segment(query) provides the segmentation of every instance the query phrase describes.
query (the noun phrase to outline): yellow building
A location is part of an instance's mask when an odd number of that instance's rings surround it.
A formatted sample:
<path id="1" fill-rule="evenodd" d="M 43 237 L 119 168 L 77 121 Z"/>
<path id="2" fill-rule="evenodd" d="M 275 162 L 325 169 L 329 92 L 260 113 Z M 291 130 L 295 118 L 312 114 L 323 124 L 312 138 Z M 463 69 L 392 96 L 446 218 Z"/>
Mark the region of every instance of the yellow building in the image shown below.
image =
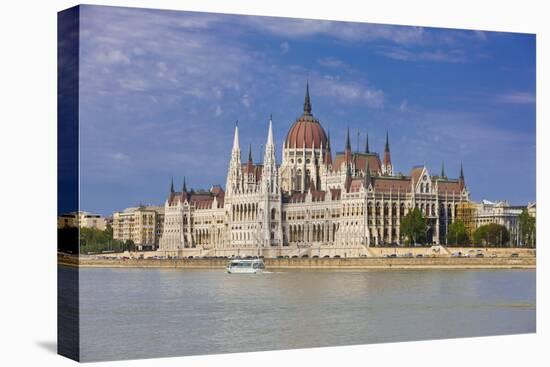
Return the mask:
<path id="1" fill-rule="evenodd" d="M 463 222 L 467 233 L 470 239 L 473 238 L 474 233 L 477 227 L 476 218 L 478 208 L 476 203 L 472 202 L 462 202 L 457 204 L 457 209 L 456 218 Z"/>
<path id="2" fill-rule="evenodd" d="M 58 228 L 74 227 L 87 228 L 92 228 L 100 230 L 106 230 L 106 219 L 98 215 L 83 211 L 77 211 L 79 212 L 74 212 L 62 214 L 58 217 Z"/>
<path id="3" fill-rule="evenodd" d="M 122 211 L 113 213 L 113 238 L 118 240 L 125 241 L 132 240 L 139 250 L 150 249 L 156 249 L 158 246 L 159 238 L 162 233 L 164 218 L 164 207 L 152 206 L 142 206 L 129 208 Z"/>

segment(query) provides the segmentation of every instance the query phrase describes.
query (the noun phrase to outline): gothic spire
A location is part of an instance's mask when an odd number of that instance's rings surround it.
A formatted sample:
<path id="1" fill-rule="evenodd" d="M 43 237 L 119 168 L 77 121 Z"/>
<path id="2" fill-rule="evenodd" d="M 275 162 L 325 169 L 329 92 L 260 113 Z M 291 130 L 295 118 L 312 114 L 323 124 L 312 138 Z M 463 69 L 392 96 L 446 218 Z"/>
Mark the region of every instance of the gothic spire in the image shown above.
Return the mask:
<path id="1" fill-rule="evenodd" d="M 365 177 L 364 181 L 365 187 L 369 187 L 368 186 L 371 182 L 371 176 L 370 172 L 369 161 L 368 156 L 366 160 L 365 171 Z"/>
<path id="2" fill-rule="evenodd" d="M 253 163 L 252 155 L 252 151 L 251 144 L 249 144 L 248 162 L 249 164 Z"/>
<path id="3" fill-rule="evenodd" d="M 304 104 L 304 115 L 311 115 L 312 108 L 310 99 L 309 90 L 309 83 L 307 80 L 306 85 L 306 92 Z"/>
<path id="4" fill-rule="evenodd" d="M 462 180 L 464 180 L 464 178 L 463 165 L 461 161 L 460 176 L 459 178 Z"/>
<path id="5" fill-rule="evenodd" d="M 272 123 L 272 116 L 270 115 L 269 125 L 268 132 L 268 136 L 266 146 L 275 144 L 274 143 L 273 140 Z"/>
<path id="6" fill-rule="evenodd" d="M 387 130 L 386 135 L 385 150 L 385 152 L 389 152 L 390 151 L 389 144 L 389 135 Z"/>
<path id="7" fill-rule="evenodd" d="M 445 177 L 444 164 L 442 161 L 441 170 L 441 175 L 440 173 L 441 178 L 444 178 Z"/>
<path id="8" fill-rule="evenodd" d="M 174 193 L 174 185 L 173 178 L 172 176 L 171 183 L 170 192 L 173 193 Z"/>
<path id="9" fill-rule="evenodd" d="M 183 185 L 182 192 L 187 192 L 186 179 L 184 175 Z"/>
<path id="10" fill-rule="evenodd" d="M 365 153 L 370 153 L 369 148 L 369 146 L 368 133 L 366 135 L 366 142 L 365 149 Z"/>
<path id="11" fill-rule="evenodd" d="M 239 146 L 239 142 L 238 125 L 238 120 L 235 124 L 235 131 L 234 135 L 233 150 L 235 151 L 240 149 Z"/>
<path id="12" fill-rule="evenodd" d="M 345 149 L 351 151 L 350 137 L 349 130 L 349 126 L 347 129 L 346 142 L 346 144 Z"/>

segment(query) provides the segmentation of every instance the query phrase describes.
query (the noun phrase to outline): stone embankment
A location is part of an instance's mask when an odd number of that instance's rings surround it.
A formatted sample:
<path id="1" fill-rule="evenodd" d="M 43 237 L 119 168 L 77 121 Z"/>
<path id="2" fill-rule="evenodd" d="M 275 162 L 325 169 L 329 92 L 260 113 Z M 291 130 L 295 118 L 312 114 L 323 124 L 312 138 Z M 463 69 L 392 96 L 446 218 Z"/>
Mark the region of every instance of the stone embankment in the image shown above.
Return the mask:
<path id="1" fill-rule="evenodd" d="M 492 257 L 457 257 L 445 256 L 423 257 L 373 257 L 351 258 L 289 258 L 265 259 L 266 269 L 350 269 L 449 269 L 505 269 L 520 268 L 527 269 L 536 267 L 536 257 L 522 254 L 517 257 L 508 256 Z M 89 267 L 136 268 L 177 268 L 200 269 L 223 269 L 226 265 L 228 260 L 224 258 L 165 259 L 113 258 L 81 257 L 80 259 L 72 257 L 59 256 L 59 264 L 71 266 Z"/>

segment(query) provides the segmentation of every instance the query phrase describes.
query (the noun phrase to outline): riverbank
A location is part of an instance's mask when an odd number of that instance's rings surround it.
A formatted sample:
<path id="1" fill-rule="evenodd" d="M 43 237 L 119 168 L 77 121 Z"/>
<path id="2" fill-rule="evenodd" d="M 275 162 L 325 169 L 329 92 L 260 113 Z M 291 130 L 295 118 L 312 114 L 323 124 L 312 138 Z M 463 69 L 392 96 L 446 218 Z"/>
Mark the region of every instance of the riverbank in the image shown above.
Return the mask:
<path id="1" fill-rule="evenodd" d="M 536 268 L 536 257 L 520 257 L 514 258 L 508 257 L 484 258 L 452 257 L 425 257 L 423 258 L 299 258 L 265 259 L 266 269 L 328 269 L 341 270 L 366 269 L 532 269 Z M 86 267 L 135 268 L 177 268 L 200 269 L 223 269 L 227 263 L 227 259 L 219 258 L 173 259 L 150 259 L 84 258 L 66 257 L 60 256 L 57 261 L 61 265 L 77 267 Z"/>

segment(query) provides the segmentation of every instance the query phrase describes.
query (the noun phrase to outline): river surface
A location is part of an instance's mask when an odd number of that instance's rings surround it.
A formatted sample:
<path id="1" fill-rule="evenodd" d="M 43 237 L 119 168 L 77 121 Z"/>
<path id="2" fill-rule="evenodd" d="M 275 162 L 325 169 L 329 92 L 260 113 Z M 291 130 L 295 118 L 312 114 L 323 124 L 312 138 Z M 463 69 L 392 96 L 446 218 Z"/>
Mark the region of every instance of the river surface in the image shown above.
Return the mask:
<path id="1" fill-rule="evenodd" d="M 536 319 L 535 270 L 406 270 L 314 271 L 292 270 L 254 275 L 229 275 L 220 270 L 80 268 L 80 336 L 82 361 L 91 361 L 237 352 L 374 343 L 494 335 L 535 332 Z M 61 268 L 59 276 L 64 276 L 64 272 L 77 270 Z"/>

